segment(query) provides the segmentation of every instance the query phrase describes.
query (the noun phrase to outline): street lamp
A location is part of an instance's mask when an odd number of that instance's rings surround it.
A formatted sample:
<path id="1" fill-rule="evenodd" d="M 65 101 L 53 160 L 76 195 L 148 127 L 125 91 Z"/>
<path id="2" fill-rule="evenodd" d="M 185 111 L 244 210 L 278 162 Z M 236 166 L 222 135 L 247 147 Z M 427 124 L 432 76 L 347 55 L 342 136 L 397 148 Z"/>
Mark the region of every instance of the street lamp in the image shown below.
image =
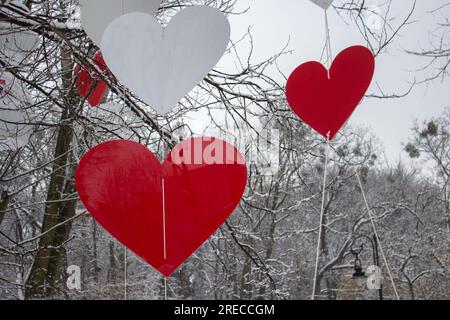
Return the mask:
<path id="1" fill-rule="evenodd" d="M 354 248 L 352 243 L 351 253 L 355 256 L 354 267 L 354 271 L 355 271 L 353 275 L 354 278 L 366 278 L 366 276 L 364 272 L 363 273 L 362 263 L 359 257 L 359 255 L 363 250 L 363 245 L 362 245 L 357 249 Z"/>
<path id="2" fill-rule="evenodd" d="M 355 246 L 358 240 L 363 239 L 369 240 L 372 246 L 373 260 L 374 265 L 380 268 L 378 250 L 377 240 L 374 234 L 373 238 L 372 238 L 365 235 L 360 235 L 353 239 L 351 246 L 351 253 L 355 256 L 354 267 L 354 271 L 353 278 L 365 278 L 367 277 L 363 270 L 362 263 L 359 257 L 362 252 L 363 252 L 364 248 L 364 244 L 359 244 L 359 246 Z M 382 286 L 380 283 L 380 288 L 378 289 L 379 293 L 379 300 L 383 300 Z"/>

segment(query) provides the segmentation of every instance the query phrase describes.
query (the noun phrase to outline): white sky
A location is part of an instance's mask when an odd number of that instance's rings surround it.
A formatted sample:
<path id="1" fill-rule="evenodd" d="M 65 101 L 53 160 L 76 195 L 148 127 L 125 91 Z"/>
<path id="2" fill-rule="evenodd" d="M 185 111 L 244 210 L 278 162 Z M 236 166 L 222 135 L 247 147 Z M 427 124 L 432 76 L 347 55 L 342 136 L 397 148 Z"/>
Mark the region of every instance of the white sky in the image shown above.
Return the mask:
<path id="1" fill-rule="evenodd" d="M 279 66 L 286 77 L 301 63 L 311 60 L 319 60 L 325 42 L 324 19 L 323 10 L 313 4 L 308 0 L 238 0 L 238 8 L 249 9 L 246 14 L 230 17 L 233 40 L 240 39 L 250 26 L 254 40 L 254 50 L 253 61 L 261 61 L 279 52 L 290 38 L 289 49 L 293 50 L 292 54 L 281 58 Z M 427 119 L 432 116 L 439 115 L 446 106 L 450 105 L 449 81 L 442 83 L 436 81 L 429 86 L 416 87 L 410 95 L 401 99 L 386 100 L 368 99 L 356 110 L 350 121 L 351 125 L 369 127 L 384 145 L 387 158 L 393 161 L 404 155 L 402 143 L 406 142 L 415 119 Z M 444 18 L 429 13 L 448 0 L 418 0 L 417 6 L 413 19 L 414 23 L 402 31 L 399 37 L 387 52 L 377 58 L 376 75 L 368 93 L 377 92 L 377 83 L 385 93 L 403 93 L 415 77 L 420 80 L 425 74 L 415 71 L 428 62 L 424 59 L 415 57 L 402 52 L 403 49 L 419 50 L 428 48 L 431 31 L 435 30 L 438 22 L 442 22 Z M 346 24 L 331 7 L 329 14 L 333 56 L 348 46 L 365 43 L 354 24 Z M 401 21 L 409 11 L 412 0 L 393 1 L 398 7 L 392 8 L 392 13 L 397 12 L 398 19 L 397 23 Z M 229 62 L 225 59 L 218 65 L 224 68 L 230 67 Z M 387 1 L 373 0 L 368 4 L 381 5 Z M 274 71 L 273 76 L 278 80 L 283 81 L 281 76 Z M 342 0 L 335 0 L 337 4 Z"/>

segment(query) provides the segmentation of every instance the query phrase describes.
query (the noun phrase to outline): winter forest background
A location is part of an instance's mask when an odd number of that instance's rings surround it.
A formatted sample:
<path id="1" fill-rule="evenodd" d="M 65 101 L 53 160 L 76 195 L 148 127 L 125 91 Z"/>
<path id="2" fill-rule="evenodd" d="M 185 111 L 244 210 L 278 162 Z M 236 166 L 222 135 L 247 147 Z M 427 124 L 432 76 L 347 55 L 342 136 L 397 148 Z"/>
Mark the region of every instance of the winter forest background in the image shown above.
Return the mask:
<path id="1" fill-rule="evenodd" d="M 176 299 L 309 299 L 312 292 L 320 211 L 325 147 L 323 139 L 300 121 L 289 109 L 284 99 L 283 82 L 277 74 L 277 61 L 290 53 L 289 43 L 284 50 L 271 52 L 264 61 L 252 59 L 252 32 L 230 42 L 225 58 L 234 62 L 235 72 L 231 73 L 216 69 L 166 117 L 159 116 L 113 78 L 97 75 L 107 81 L 111 91 L 103 108 L 93 108 L 77 93 L 75 64 L 93 67 L 92 55 L 98 50 L 76 23 L 76 0 L 23 1 L 32 14 L 26 14 L 17 1 L 0 0 L 0 36 L 33 31 L 38 37 L 38 46 L 26 52 L 17 44 L 17 55 L 0 51 L 0 79 L 14 82 L 16 95 L 6 103 L 0 88 L 0 299 L 124 299 L 126 290 L 128 299 L 163 299 L 163 280 L 159 274 L 136 257 L 97 225 L 78 200 L 74 184 L 74 171 L 80 158 L 96 144 L 113 139 L 130 139 L 146 145 L 162 159 L 165 151 L 182 138 L 212 132 L 225 136 L 253 135 L 257 137 L 239 145 L 241 153 L 248 155 L 256 140 L 272 140 L 261 132 L 278 132 L 279 142 L 269 148 L 278 161 L 276 171 L 268 167 L 270 160 L 250 162 L 247 190 L 241 203 L 229 220 L 168 281 L 168 298 Z M 377 294 L 366 289 L 363 281 L 352 278 L 355 258 L 350 251 L 352 241 L 360 235 L 372 237 L 373 233 L 354 169 L 359 170 L 370 207 L 375 217 L 382 245 L 401 299 L 450 299 L 450 108 L 440 104 L 441 116 L 411 123 L 410 138 L 404 142 L 403 159 L 384 161 L 383 143 L 367 129 L 347 126 L 332 144 L 319 265 L 317 299 L 373 299 Z M 366 98 L 380 104 L 392 99 L 403 99 L 416 90 L 446 80 L 450 66 L 449 3 L 433 7 L 434 23 L 427 47 L 400 48 L 403 56 L 418 56 L 417 77 L 408 90 L 390 88 L 388 93 L 370 90 Z M 356 29 L 378 59 L 390 54 L 397 42 L 416 21 L 414 1 L 404 1 L 403 16 L 393 16 L 390 9 L 377 16 L 382 22 L 381 28 L 373 29 L 362 16 L 378 13 L 364 1 L 336 0 L 330 10 L 351 27 Z M 209 4 L 231 16 L 245 13 L 235 8 L 239 0 L 165 0 L 157 15 L 163 23 L 184 7 L 194 4 Z M 69 290 L 66 285 L 67 267 L 78 265 L 81 271 L 81 290 Z M 384 295 L 386 299 L 396 299 L 385 266 L 382 262 Z M 21 108 L 25 117 L 14 122 L 2 119 L 8 108 Z M 372 264 L 371 245 L 366 242 L 360 257 L 364 268 Z M 190 126 L 192 118 L 201 119 L 202 126 Z M 389 7 L 393 1 L 385 0 L 382 5 Z M 126 259 L 127 283 L 124 287 Z"/>

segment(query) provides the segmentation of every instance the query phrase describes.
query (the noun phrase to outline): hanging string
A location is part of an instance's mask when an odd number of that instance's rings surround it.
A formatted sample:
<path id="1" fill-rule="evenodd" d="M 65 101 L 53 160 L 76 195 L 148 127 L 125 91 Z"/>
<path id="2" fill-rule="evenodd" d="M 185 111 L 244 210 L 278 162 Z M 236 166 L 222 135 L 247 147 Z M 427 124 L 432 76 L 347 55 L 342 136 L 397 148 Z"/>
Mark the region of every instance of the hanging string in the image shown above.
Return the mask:
<path id="1" fill-rule="evenodd" d="M 163 225 L 163 250 L 164 260 L 168 259 L 167 258 L 166 227 L 166 215 L 165 194 L 165 180 L 166 179 L 162 178 L 162 203 Z M 167 277 L 164 276 L 164 300 L 168 301 L 167 300 Z M 162 138 L 163 150 L 163 157 L 161 158 L 165 159 L 167 155 L 166 154 L 166 143 L 164 135 Z M 161 6 L 162 9 L 165 9 L 167 4 L 167 0 L 163 0 Z M 169 125 L 169 121 L 166 117 L 167 124 Z M 163 30 L 163 37 L 164 35 L 164 28 Z"/>
<path id="2" fill-rule="evenodd" d="M 166 219 L 165 200 L 165 181 L 163 177 L 162 182 L 162 202 L 163 222 L 163 250 L 164 260 L 168 259 L 167 258 L 166 239 Z M 164 299 L 167 300 L 167 277 L 164 277 Z"/>
<path id="3" fill-rule="evenodd" d="M 125 245 L 124 248 L 124 299 L 127 300 L 127 249 Z M 125 106 L 126 104 L 126 91 L 124 86 L 123 91 L 123 99 Z M 124 0 L 122 0 L 122 15 L 126 14 L 125 13 L 124 2 Z"/>
<path id="4" fill-rule="evenodd" d="M 325 19 L 325 32 L 326 40 L 325 47 L 327 54 L 327 58 L 326 63 L 328 71 L 329 73 L 329 69 L 333 60 L 332 53 L 331 41 L 329 24 L 327 10 L 325 10 L 325 15 L 324 13 Z"/>
<path id="5" fill-rule="evenodd" d="M 164 277 L 164 300 L 168 301 L 167 300 L 167 277 Z"/>
<path id="6" fill-rule="evenodd" d="M 165 200 L 165 180 L 163 177 L 162 182 L 162 204 L 163 222 L 163 248 L 164 260 L 168 259 L 167 258 L 166 245 L 166 219 Z"/>
<path id="7" fill-rule="evenodd" d="M 320 257 L 323 226 L 324 215 L 327 178 L 328 165 L 330 146 L 330 138 L 329 140 L 330 133 L 328 133 L 326 141 L 327 147 L 326 149 L 323 182 L 322 191 L 322 196 L 320 218 L 319 232 L 318 236 L 316 253 L 313 292 L 310 300 L 315 300 L 318 283 L 317 279 L 318 277 L 319 259 Z M 329 78 L 329 69 L 332 62 L 332 58 L 331 41 L 327 10 L 324 10 L 325 32 L 325 36 L 326 40 L 325 45 L 325 49 L 327 57 L 325 62 L 327 67 L 328 76 Z"/>
<path id="8" fill-rule="evenodd" d="M 323 225 L 325 206 L 325 200 L 326 190 L 328 165 L 330 146 L 329 134 L 328 132 L 326 143 L 327 141 L 327 146 L 325 154 L 324 174 L 323 178 L 322 193 L 321 209 L 320 216 L 319 232 L 318 236 L 316 254 L 315 267 L 313 287 L 313 291 L 312 295 L 311 300 L 315 300 L 318 283 L 317 278 L 318 278 L 319 258 L 320 258 L 321 244 L 322 237 Z"/>
<path id="9" fill-rule="evenodd" d="M 373 216 L 370 209 L 363 187 L 361 179 L 358 171 L 356 167 L 355 169 L 356 175 L 358 182 L 365 204 L 371 223 L 376 239 L 377 242 L 385 265 L 393 287 L 397 300 L 401 300 L 400 299 L 394 280 L 390 269 L 380 240 L 376 227 Z"/>
<path id="10" fill-rule="evenodd" d="M 124 245 L 124 300 L 127 300 L 127 249 Z"/>
<path id="11" fill-rule="evenodd" d="M 127 249 L 125 245 L 124 248 L 124 299 L 127 300 Z M 126 92 L 124 87 L 123 89 L 123 100 L 126 106 Z M 126 14 L 125 13 L 124 4 L 124 0 L 122 0 L 122 15 Z"/>
<path id="12" fill-rule="evenodd" d="M 166 234 L 166 216 L 165 195 L 165 180 L 166 179 L 162 178 L 162 200 L 163 230 L 163 252 L 164 260 L 168 259 L 167 258 Z M 167 277 L 164 277 L 164 299 L 167 300 Z M 165 143 L 163 139 L 163 143 L 164 157 L 165 155 Z"/>

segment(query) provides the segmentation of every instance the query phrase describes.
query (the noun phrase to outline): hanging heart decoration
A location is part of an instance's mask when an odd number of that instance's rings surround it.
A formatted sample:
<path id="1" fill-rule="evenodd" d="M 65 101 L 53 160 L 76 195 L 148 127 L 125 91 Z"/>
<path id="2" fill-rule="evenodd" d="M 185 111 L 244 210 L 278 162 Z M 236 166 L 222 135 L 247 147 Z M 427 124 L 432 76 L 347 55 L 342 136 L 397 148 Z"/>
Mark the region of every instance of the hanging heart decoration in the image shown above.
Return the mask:
<path id="1" fill-rule="evenodd" d="M 334 0 L 309 0 L 312 2 L 323 9 L 326 10 L 330 7 Z"/>
<path id="2" fill-rule="evenodd" d="M 78 64 L 75 68 L 74 73 L 76 77 L 76 87 L 79 93 L 84 97 L 85 97 L 91 106 L 97 106 L 101 104 L 109 93 L 109 88 L 106 82 L 100 78 L 97 72 L 93 70 L 90 66 L 85 65 L 83 68 Z M 107 72 L 107 67 L 105 62 L 100 51 L 97 51 L 93 57 L 93 61 L 96 66 L 101 72 Z"/>
<path id="3" fill-rule="evenodd" d="M 33 131 L 33 126 L 29 124 L 32 123 L 35 117 L 30 107 L 31 103 L 31 99 L 29 94 L 24 85 L 12 74 L 8 72 L 0 72 L 0 151 L 9 150 L 16 150 L 27 144 Z"/>
<path id="4" fill-rule="evenodd" d="M 213 138 L 194 138 L 181 143 L 174 148 L 162 165 L 158 160 L 145 146 L 129 141 L 113 141 L 104 143 L 93 148 L 82 158 L 76 171 L 76 185 L 81 201 L 100 225 L 126 246 L 165 276 L 169 276 L 213 234 L 225 221 L 238 205 L 246 186 L 247 176 L 245 161 L 235 147 L 219 139 Z"/>
<path id="5" fill-rule="evenodd" d="M 329 71 L 320 63 L 313 61 L 302 64 L 290 75 L 286 87 L 287 101 L 294 112 L 307 124 L 326 138 L 332 140 L 349 118 L 364 96 L 371 82 L 375 67 L 375 60 L 371 51 L 364 46 L 353 46 L 342 51 L 334 60 Z"/>
<path id="6" fill-rule="evenodd" d="M 161 0 L 79 0 L 81 9 L 81 23 L 88 36 L 99 46 L 100 46 L 103 33 L 108 26 L 113 20 L 122 15 L 133 12 L 143 12 L 151 15 L 155 14 L 161 3 Z"/>
<path id="7" fill-rule="evenodd" d="M 37 34 L 32 31 L 28 30 L 21 30 L 16 26 L 6 22 L 0 22 L 0 51 L 7 63 L 11 65 L 18 66 L 22 64 L 24 59 L 25 59 L 35 50 L 36 50 L 39 44 L 39 38 Z"/>
<path id="8" fill-rule="evenodd" d="M 101 47 L 107 65 L 117 78 L 144 101 L 160 114 L 166 114 L 206 76 L 217 63 L 225 51 L 230 37 L 230 25 L 225 15 L 217 9 L 207 6 L 192 6 L 181 11 L 174 16 L 167 27 L 163 28 L 154 17 L 143 13 L 130 13 L 122 16 L 113 21 L 104 32 Z"/>

